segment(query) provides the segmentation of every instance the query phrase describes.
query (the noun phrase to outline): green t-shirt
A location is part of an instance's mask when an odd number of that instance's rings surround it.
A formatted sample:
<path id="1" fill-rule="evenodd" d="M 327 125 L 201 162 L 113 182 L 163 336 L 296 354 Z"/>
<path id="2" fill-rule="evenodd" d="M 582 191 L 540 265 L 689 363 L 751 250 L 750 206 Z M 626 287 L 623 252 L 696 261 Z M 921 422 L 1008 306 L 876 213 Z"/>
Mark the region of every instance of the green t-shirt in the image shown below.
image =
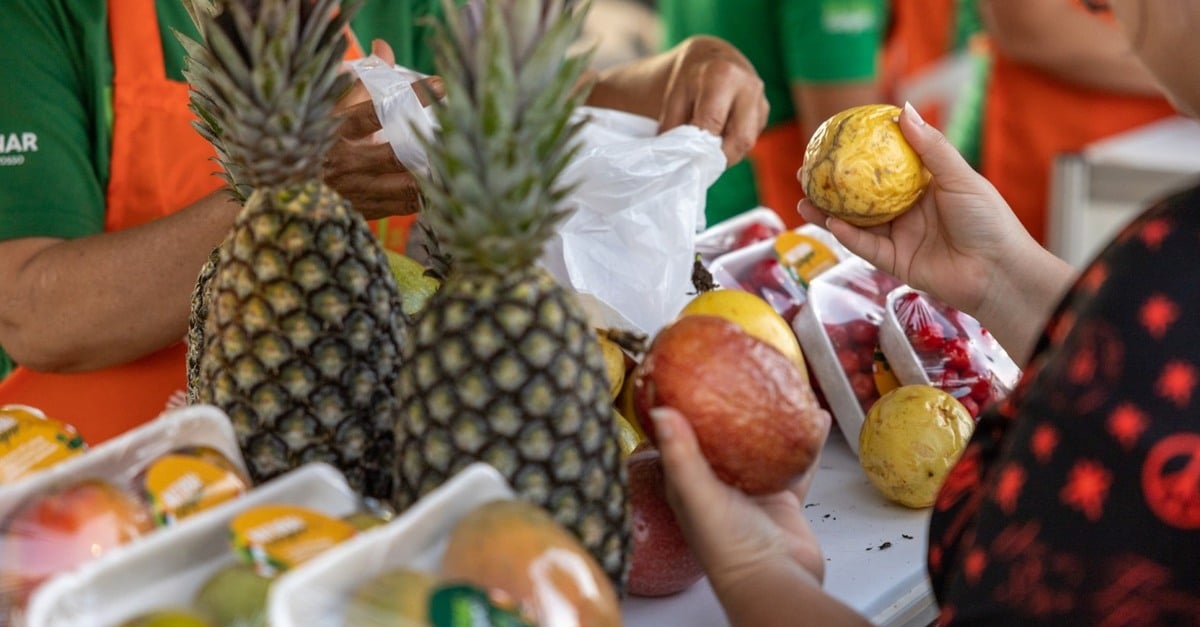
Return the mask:
<path id="1" fill-rule="evenodd" d="M 8 86 L 0 100 L 0 240 L 28 237 L 80 238 L 104 230 L 105 194 L 109 173 L 112 115 L 112 60 L 105 0 L 5 0 L 0 32 L 0 84 Z M 424 45 L 426 31 L 417 16 L 429 14 L 441 5 L 435 0 L 369 0 L 352 23 L 365 48 L 369 49 L 371 38 L 384 38 L 394 47 L 398 63 L 427 72 L 432 70 L 431 56 Z M 169 78 L 182 81 L 183 51 L 171 29 L 196 37 L 196 31 L 180 0 L 155 0 L 161 36 L 154 44 L 163 48 L 165 69 Z M 0 347 L 0 379 L 14 366 Z M 207 162 L 196 167 L 212 168 Z"/>
<path id="2" fill-rule="evenodd" d="M 720 37 L 739 49 L 754 66 L 764 83 L 765 94 L 770 106 L 768 126 L 796 118 L 790 88 L 794 82 L 827 83 L 869 80 L 876 77 L 887 18 L 887 3 L 883 0 L 659 0 L 659 9 L 665 30 L 663 43 L 669 48 L 694 35 L 705 34 Z M 710 188 L 706 213 L 710 224 L 754 207 L 757 203 L 750 163 L 744 162 L 728 171 Z"/>

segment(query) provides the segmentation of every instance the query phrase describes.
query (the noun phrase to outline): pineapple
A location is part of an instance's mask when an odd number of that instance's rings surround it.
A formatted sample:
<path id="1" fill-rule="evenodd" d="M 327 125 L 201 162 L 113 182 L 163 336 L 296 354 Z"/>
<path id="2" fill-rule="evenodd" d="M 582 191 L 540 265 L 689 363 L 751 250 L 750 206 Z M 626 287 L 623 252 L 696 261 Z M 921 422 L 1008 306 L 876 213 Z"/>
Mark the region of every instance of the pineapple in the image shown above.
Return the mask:
<path id="1" fill-rule="evenodd" d="M 447 18 L 433 37 L 438 69 L 447 86 L 447 98 L 435 106 L 440 130 L 435 138 L 423 138 L 432 170 L 421 182 L 427 200 L 423 216 L 453 264 L 444 283 L 413 323 L 397 387 L 400 409 L 397 422 L 399 477 L 396 504 L 402 510 L 473 461 L 482 460 L 499 469 L 522 496 L 542 506 L 577 535 L 622 590 L 629 546 L 628 502 L 603 353 L 593 329 L 572 296 L 536 263 L 549 236 L 568 212 L 562 204 L 571 187 L 558 177 L 578 149 L 576 135 L 582 123 L 570 119 L 586 92 L 575 87 L 588 59 L 566 55 L 579 30 L 585 9 L 566 13 L 558 0 L 496 0 L 485 4 L 482 15 L 459 14 L 448 0 L 442 0 Z"/>
<path id="2" fill-rule="evenodd" d="M 360 214 L 321 180 L 322 159 L 335 139 L 337 120 L 330 114 L 337 98 L 348 88 L 350 79 L 337 71 L 346 47 L 343 31 L 358 4 L 339 8 L 337 0 L 215 0 L 213 9 L 194 11 L 203 43 L 181 37 L 188 55 L 186 74 L 192 89 L 191 106 L 199 116 L 198 130 L 217 147 L 219 160 L 236 195 L 245 196 L 244 207 L 196 286 L 189 339 L 193 401 L 216 405 L 230 416 L 254 480 L 263 481 L 308 461 L 326 461 L 341 469 L 355 489 L 368 497 L 391 499 L 395 488 L 394 387 L 407 324 L 385 254 Z"/>

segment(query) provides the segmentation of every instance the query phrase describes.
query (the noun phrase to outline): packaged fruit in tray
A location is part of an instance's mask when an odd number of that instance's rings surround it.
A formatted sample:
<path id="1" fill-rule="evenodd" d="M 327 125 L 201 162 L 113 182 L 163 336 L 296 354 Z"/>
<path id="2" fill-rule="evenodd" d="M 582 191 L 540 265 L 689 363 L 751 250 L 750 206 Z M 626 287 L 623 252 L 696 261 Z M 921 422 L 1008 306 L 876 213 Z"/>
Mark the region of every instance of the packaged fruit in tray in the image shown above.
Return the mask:
<path id="1" fill-rule="evenodd" d="M 325 550 L 387 521 L 386 512 L 376 512 L 362 502 L 335 468 L 321 463 L 310 463 L 259 486 L 242 497 L 213 507 L 172 528 L 155 532 L 45 582 L 31 595 L 24 627 L 106 627 L 167 624 L 168 617 L 191 621 L 177 624 L 217 627 L 227 625 L 266 626 L 268 595 L 283 571 L 298 568 Z"/>
<path id="2" fill-rule="evenodd" d="M 887 295 L 900 284 L 898 280 L 856 256 L 845 260 L 813 280 L 808 291 L 808 303 L 792 323 L 811 368 L 811 375 L 820 386 L 834 417 L 851 448 L 857 453 L 859 433 L 866 413 L 880 396 L 899 385 L 879 347 L 880 329 L 884 317 Z"/>
<path id="3" fill-rule="evenodd" d="M 931 385 L 949 393 L 962 403 L 973 417 L 977 417 L 981 409 L 1007 395 L 1017 383 L 1021 370 L 990 333 L 974 318 L 945 304 L 925 293 L 903 286 L 888 295 L 884 324 L 881 336 L 882 348 L 901 383 Z"/>
<path id="4" fill-rule="evenodd" d="M 723 287 L 743 290 L 759 295 L 787 320 L 791 322 L 807 299 L 807 288 L 816 277 L 851 255 L 827 231 L 812 225 L 805 225 L 789 231 L 785 231 L 770 239 L 761 241 L 717 258 L 710 267 L 714 280 Z"/>
<path id="5" fill-rule="evenodd" d="M 249 490 L 244 464 L 229 421 L 219 410 L 208 406 L 194 406 L 174 411 L 79 455 L 72 456 L 47 469 L 0 488 L 0 624 L 18 624 L 31 593 L 49 579 L 78 568 L 95 559 L 121 550 L 164 526 L 220 504 Z"/>
<path id="6" fill-rule="evenodd" d="M 724 220 L 710 227 L 697 235 L 695 243 L 697 251 L 705 265 L 723 255 L 752 245 L 762 241 L 772 239 L 785 230 L 785 225 L 776 213 L 769 208 L 759 207 Z"/>
<path id="7" fill-rule="evenodd" d="M 0 405 L 0 486 L 12 483 L 82 454 L 86 449 L 85 441 L 73 427 L 48 417 L 38 409 L 23 405 Z"/>

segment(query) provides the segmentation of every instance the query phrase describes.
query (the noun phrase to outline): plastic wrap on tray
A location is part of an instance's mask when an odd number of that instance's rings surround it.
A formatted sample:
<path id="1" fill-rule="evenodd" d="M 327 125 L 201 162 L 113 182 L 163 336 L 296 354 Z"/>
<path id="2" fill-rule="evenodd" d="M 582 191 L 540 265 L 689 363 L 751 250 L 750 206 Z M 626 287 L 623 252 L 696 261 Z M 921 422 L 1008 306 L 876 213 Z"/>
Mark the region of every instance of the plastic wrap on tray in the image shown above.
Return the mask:
<path id="1" fill-rule="evenodd" d="M 98 558 L 119 553 L 164 526 L 242 494 L 248 489 L 245 467 L 232 427 L 223 413 L 211 406 L 195 406 L 176 410 L 123 435 L 16 482 L 0 487 L 0 624 L 21 625 L 30 596 L 41 585 Z"/>
<path id="2" fill-rule="evenodd" d="M 184 613 L 215 624 L 230 624 L 234 616 L 243 617 L 255 612 L 265 621 L 268 593 L 278 580 L 276 569 L 291 568 L 341 540 L 354 536 L 362 525 L 349 522 L 367 509 L 336 468 L 322 463 L 311 463 L 258 486 L 243 496 L 196 514 L 185 523 L 158 532 L 46 582 L 33 595 L 28 606 L 27 627 L 115 627 L 133 619 L 168 612 Z"/>
<path id="3" fill-rule="evenodd" d="M 785 229 L 784 223 L 772 209 L 759 207 L 749 211 L 736 215 L 709 227 L 697 235 L 695 242 L 696 250 L 705 264 L 709 264 L 718 257 L 767 239 L 772 239 Z"/>
<path id="4" fill-rule="evenodd" d="M 827 231 L 812 225 L 804 225 L 793 230 L 781 232 L 777 236 L 751 244 L 715 259 L 710 267 L 715 281 L 724 287 L 739 289 L 757 294 L 763 298 L 790 323 L 807 299 L 807 289 L 812 280 L 850 255 Z"/>
<path id="5" fill-rule="evenodd" d="M 1020 376 L 1020 369 L 990 333 L 974 318 L 945 304 L 923 292 L 902 285 L 888 295 L 884 323 L 881 333 L 881 346 L 901 384 L 923 384 L 935 386 L 949 393 L 959 400 L 973 417 L 977 417 L 982 408 L 1004 397 L 1012 390 Z"/>
<path id="6" fill-rule="evenodd" d="M 270 595 L 270 624 L 274 627 L 296 627 L 316 624 L 368 627 L 408 624 L 451 624 L 443 619 L 450 614 L 488 617 L 487 624 L 516 627 L 527 625 L 617 625 L 621 620 L 618 598 L 605 573 L 576 538 L 536 504 L 515 498 L 505 479 L 489 465 L 479 463 L 469 466 L 423 498 L 393 522 L 362 534 L 281 577 Z"/>
<path id="7" fill-rule="evenodd" d="M 359 599 L 375 597 L 367 587 L 384 575 L 426 590 L 432 587 L 432 574 L 437 571 L 453 524 L 474 508 L 489 501 L 513 498 L 513 492 L 496 470 L 484 464 L 473 464 L 439 488 L 428 494 L 391 523 L 366 532 L 287 573 L 278 580 L 270 598 L 270 624 L 274 627 L 299 627 L 309 625 L 351 625 L 347 617 L 353 612 L 357 623 L 364 626 L 404 623 L 394 617 L 387 623 L 388 608 L 380 608 L 377 613 L 360 605 L 352 606 L 351 601 L 357 593 Z"/>
<path id="8" fill-rule="evenodd" d="M 808 292 L 808 303 L 792 323 L 810 366 L 812 377 L 818 382 L 833 415 L 851 448 L 857 453 L 859 433 L 866 413 L 878 398 L 898 384 L 879 347 L 880 327 L 883 320 L 887 294 L 900 285 L 898 280 L 861 259 L 852 256 L 811 281 Z"/>

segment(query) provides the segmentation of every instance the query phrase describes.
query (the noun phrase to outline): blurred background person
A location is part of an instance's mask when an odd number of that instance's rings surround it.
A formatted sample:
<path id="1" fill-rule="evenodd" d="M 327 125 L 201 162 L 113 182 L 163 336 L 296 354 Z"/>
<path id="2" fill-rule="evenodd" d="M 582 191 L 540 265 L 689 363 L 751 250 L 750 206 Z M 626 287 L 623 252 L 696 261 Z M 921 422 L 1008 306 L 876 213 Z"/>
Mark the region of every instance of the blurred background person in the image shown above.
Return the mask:
<path id="1" fill-rule="evenodd" d="M 1108 14 L 1088 12 L 1080 0 L 978 0 L 992 51 L 992 65 L 985 96 L 981 170 L 1008 202 L 1027 229 L 1039 242 L 1046 243 L 1051 172 L 1055 155 L 1079 151 L 1088 144 L 1171 115 L 1173 111 Z"/>

